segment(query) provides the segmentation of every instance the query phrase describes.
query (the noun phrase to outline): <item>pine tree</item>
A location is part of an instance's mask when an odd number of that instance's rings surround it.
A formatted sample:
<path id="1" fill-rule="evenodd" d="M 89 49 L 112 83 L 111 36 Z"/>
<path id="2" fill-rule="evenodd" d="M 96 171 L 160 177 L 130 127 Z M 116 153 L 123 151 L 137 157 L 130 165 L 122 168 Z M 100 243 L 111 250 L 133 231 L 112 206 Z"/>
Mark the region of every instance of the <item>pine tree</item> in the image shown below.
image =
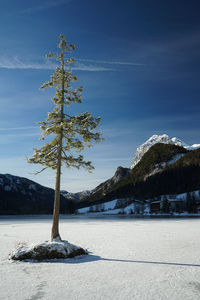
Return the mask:
<path id="1" fill-rule="evenodd" d="M 192 213 L 197 213 L 197 201 L 196 197 L 195 192 L 193 192 L 191 193 L 192 205 Z"/>
<path id="2" fill-rule="evenodd" d="M 52 230 L 51 237 L 52 240 L 57 239 L 61 240 L 59 232 L 59 220 L 60 198 L 60 190 L 61 168 L 63 163 L 67 168 L 72 167 L 79 168 L 84 166 L 90 173 L 94 168 L 90 161 L 85 161 L 82 155 L 76 155 L 86 147 L 90 147 L 94 144 L 92 142 L 98 142 L 102 140 L 100 133 L 94 131 L 100 123 L 100 117 L 95 118 L 87 111 L 74 116 L 70 115 L 64 110 L 73 103 L 82 103 L 81 97 L 82 87 L 72 88 L 73 82 L 77 81 L 77 77 L 72 72 L 71 65 L 74 61 L 74 58 L 69 58 L 69 54 L 76 49 L 74 44 L 68 44 L 64 35 L 60 35 L 60 41 L 58 45 L 59 52 L 46 55 L 46 58 L 51 58 L 56 57 L 58 64 L 55 71 L 48 82 L 44 83 L 41 87 L 42 90 L 48 87 L 55 87 L 55 95 L 52 99 L 54 106 L 54 112 L 49 112 L 45 121 L 39 122 L 42 133 L 42 141 L 49 135 L 53 136 L 51 142 L 47 143 L 39 149 L 34 149 L 34 153 L 32 157 L 28 159 L 28 163 L 40 164 L 45 167 L 40 172 L 48 168 L 56 170 L 56 179 L 54 205 Z"/>
<path id="3" fill-rule="evenodd" d="M 170 205 L 169 201 L 165 195 L 161 203 L 161 209 L 163 213 L 169 213 L 170 209 Z"/>
<path id="4" fill-rule="evenodd" d="M 197 211 L 197 200 L 194 192 L 190 193 L 188 191 L 186 198 L 186 211 L 189 213 L 196 213 Z"/>

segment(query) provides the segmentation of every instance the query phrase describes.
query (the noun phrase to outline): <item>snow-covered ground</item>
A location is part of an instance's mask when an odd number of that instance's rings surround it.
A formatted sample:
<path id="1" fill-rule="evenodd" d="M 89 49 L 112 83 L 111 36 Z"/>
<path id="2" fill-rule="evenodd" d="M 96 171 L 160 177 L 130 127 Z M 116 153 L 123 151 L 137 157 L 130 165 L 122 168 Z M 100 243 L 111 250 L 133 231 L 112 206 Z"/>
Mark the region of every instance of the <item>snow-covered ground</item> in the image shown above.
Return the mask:
<path id="1" fill-rule="evenodd" d="M 117 202 L 117 199 L 107 202 L 103 203 L 104 210 L 107 211 L 114 210 L 115 207 Z M 78 209 L 78 213 L 82 214 L 84 213 L 88 213 L 90 208 L 91 207 L 83 207 L 85 208 Z M 95 211 L 95 206 L 93 206 L 93 210 Z"/>
<path id="2" fill-rule="evenodd" d="M 162 215 L 160 216 L 166 215 L 165 213 L 159 212 L 151 212 L 150 205 L 151 201 L 153 203 L 161 203 L 164 199 L 168 198 L 166 199 L 171 203 L 179 202 L 182 201 L 183 203 L 186 202 L 187 197 L 187 193 L 183 193 L 179 194 L 171 194 L 161 195 L 159 200 L 152 201 L 151 199 L 146 199 L 146 204 L 143 206 L 141 201 L 136 199 L 130 204 L 126 204 L 131 200 L 128 198 L 117 199 L 107 202 L 105 202 L 101 204 L 91 206 L 78 209 L 77 212 L 79 214 L 91 215 L 92 214 L 97 216 L 98 215 L 115 215 L 124 214 L 128 215 L 132 214 L 151 215 Z M 199 189 L 194 191 L 190 192 L 190 196 L 195 197 L 197 202 L 199 202 L 200 197 L 200 193 Z M 191 215 L 193 214 L 186 212 L 188 211 L 182 211 L 180 212 L 173 212 L 173 215 L 182 216 L 193 216 Z M 124 207 L 122 208 L 116 208 L 118 201 L 119 201 L 124 204 L 119 207 Z M 200 212 L 198 210 L 198 212 L 192 215 L 196 215 L 200 216 Z M 138 212 L 138 206 L 140 207 Z M 171 213 L 167 214 L 170 215 L 171 215 Z"/>
<path id="3" fill-rule="evenodd" d="M 124 214 L 129 215 L 135 211 L 136 204 L 134 203 L 132 203 L 123 208 L 115 208 L 117 201 L 117 200 L 118 199 L 103 203 L 104 210 L 95 212 L 95 206 L 91 206 L 93 207 L 93 211 L 91 214 L 90 209 L 90 207 L 85 207 L 77 210 L 78 214 L 85 214 L 93 215 L 93 217 L 99 215 L 115 215 Z M 148 205 L 144 205 L 144 215 L 149 215 L 149 209 Z"/>
<path id="4" fill-rule="evenodd" d="M 76 245 L 86 248 L 90 251 L 90 255 L 81 258 L 39 263 L 33 262 L 11 262 L 7 259 L 10 252 L 18 241 L 39 242 L 47 240 L 50 234 L 51 224 L 51 218 L 41 218 L 0 218 L 0 300 L 30 300 L 45 299 L 52 300 L 56 299 L 91 300 L 100 299 L 105 300 L 109 299 L 160 300 L 168 299 L 173 300 L 194 300 L 200 298 L 200 219 L 141 219 L 113 217 L 114 218 L 103 217 L 99 219 L 82 217 L 78 216 L 70 219 L 61 218 L 60 230 L 62 238 Z"/>

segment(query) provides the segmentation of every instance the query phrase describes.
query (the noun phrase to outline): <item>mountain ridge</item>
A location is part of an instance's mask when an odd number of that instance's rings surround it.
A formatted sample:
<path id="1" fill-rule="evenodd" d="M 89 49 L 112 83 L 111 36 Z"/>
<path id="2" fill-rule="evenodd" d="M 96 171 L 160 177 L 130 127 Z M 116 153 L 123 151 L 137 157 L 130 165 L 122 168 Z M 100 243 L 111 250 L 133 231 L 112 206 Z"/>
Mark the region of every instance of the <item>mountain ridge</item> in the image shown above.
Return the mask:
<path id="1" fill-rule="evenodd" d="M 54 190 L 51 188 L 43 186 L 31 180 L 24 177 L 17 176 L 9 174 L 0 174 L 0 215 L 7 214 L 52 214 L 53 210 L 54 194 Z M 74 210 L 73 203 L 62 195 L 60 197 L 60 209 L 61 213 L 72 213 Z"/>
<path id="2" fill-rule="evenodd" d="M 172 144 L 158 143 L 151 147 L 143 156 L 137 165 L 120 180 L 109 189 L 106 190 L 103 184 L 100 185 L 104 193 L 94 193 L 82 200 L 81 206 L 93 202 L 106 202 L 121 197 L 127 197 L 136 196 L 140 199 L 154 196 L 153 193 L 154 193 L 157 197 L 162 190 L 157 183 L 162 183 L 163 190 L 167 193 L 166 187 L 169 180 L 169 191 L 175 192 L 177 188 L 178 192 L 187 192 L 191 184 L 192 190 L 200 188 L 200 149 L 194 150 L 187 150 L 186 148 Z M 192 180 L 196 183 L 192 182 L 191 170 L 193 170 L 199 180 Z M 180 183 L 180 188 L 174 186 L 169 176 L 172 176 L 174 181 Z M 176 176 L 184 178 L 187 188 L 184 188 L 184 182 L 177 179 Z M 153 186 L 149 186 L 150 181 L 152 185 L 156 186 L 156 190 Z M 146 188 L 148 192 L 144 192 Z M 162 181 L 165 179 L 166 183 Z M 183 163 L 179 163 L 180 160 Z M 151 193 L 151 188 L 153 192 Z M 186 159 L 184 160 L 185 155 Z"/>
<path id="3" fill-rule="evenodd" d="M 154 135 L 150 137 L 150 138 L 137 148 L 132 161 L 131 169 L 133 169 L 141 159 L 144 154 L 154 145 L 160 143 L 168 144 L 172 144 L 183 147 L 188 150 L 194 150 L 198 148 L 200 148 L 200 144 L 194 144 L 191 146 L 187 145 L 186 143 L 175 137 L 171 138 L 166 134 L 159 135 L 155 134 Z"/>
<path id="4" fill-rule="evenodd" d="M 77 209 L 95 204 L 103 203 L 115 199 L 126 197 L 136 198 L 140 201 L 163 194 L 188 192 L 200 188 L 200 153 L 199 144 L 194 144 L 193 146 L 189 146 L 177 138 L 170 138 L 166 135 L 154 135 L 138 148 L 144 145 L 148 145 L 147 149 L 142 149 L 139 160 L 133 168 L 124 168 L 120 166 L 117 169 L 114 176 L 99 185 L 90 191 L 85 191 L 74 193 L 70 193 L 66 191 L 61 191 L 61 213 L 72 213 Z M 29 179 L 9 174 L 0 174 L 0 214 L 51 214 L 53 209 L 54 190 L 43 186 Z"/>

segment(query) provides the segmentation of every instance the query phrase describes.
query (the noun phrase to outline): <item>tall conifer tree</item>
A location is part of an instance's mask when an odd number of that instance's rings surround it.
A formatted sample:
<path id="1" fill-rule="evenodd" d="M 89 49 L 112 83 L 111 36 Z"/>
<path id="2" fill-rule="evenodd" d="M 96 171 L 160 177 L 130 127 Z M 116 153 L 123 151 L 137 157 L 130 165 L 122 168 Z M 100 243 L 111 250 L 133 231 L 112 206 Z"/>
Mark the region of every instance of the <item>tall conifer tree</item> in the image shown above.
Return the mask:
<path id="1" fill-rule="evenodd" d="M 55 95 L 52 99 L 54 103 L 54 111 L 48 113 L 46 121 L 39 122 L 42 132 L 42 136 L 41 140 L 44 140 L 46 136 L 52 135 L 52 140 L 39 149 L 34 149 L 34 153 L 32 157 L 28 159 L 28 163 L 40 164 L 45 167 L 40 172 L 47 168 L 50 168 L 56 171 L 56 179 L 54 205 L 52 230 L 51 237 L 52 241 L 56 239 L 61 240 L 59 232 L 59 219 L 60 197 L 60 190 L 61 168 L 63 163 L 67 168 L 72 167 L 78 168 L 83 167 L 90 171 L 94 169 L 90 161 L 85 161 L 83 155 L 74 155 L 82 151 L 86 147 L 91 147 L 93 141 L 98 142 L 102 140 L 100 133 L 95 131 L 100 121 L 100 117 L 95 118 L 87 111 L 74 116 L 69 115 L 66 111 L 66 107 L 70 106 L 73 102 L 78 103 L 82 102 L 81 97 L 82 87 L 72 88 L 72 83 L 77 81 L 77 77 L 72 73 L 71 65 L 74 61 L 74 58 L 70 58 L 69 54 L 76 49 L 74 44 L 68 44 L 64 35 L 60 35 L 60 43 L 58 44 L 59 52 L 46 55 L 46 58 L 56 57 L 58 64 L 55 71 L 48 82 L 44 83 L 41 87 L 41 89 L 54 86 L 56 91 Z"/>

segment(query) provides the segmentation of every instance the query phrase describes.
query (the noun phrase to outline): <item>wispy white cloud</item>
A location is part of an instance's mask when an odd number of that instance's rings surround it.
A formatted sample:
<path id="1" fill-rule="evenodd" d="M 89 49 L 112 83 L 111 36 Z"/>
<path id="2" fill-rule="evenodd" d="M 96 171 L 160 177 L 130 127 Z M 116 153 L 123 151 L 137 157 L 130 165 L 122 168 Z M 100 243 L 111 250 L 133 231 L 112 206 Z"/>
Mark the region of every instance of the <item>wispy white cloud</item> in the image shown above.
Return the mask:
<path id="1" fill-rule="evenodd" d="M 8 131 L 12 130 L 11 131 L 16 130 L 19 131 L 17 130 L 21 131 L 19 130 L 25 130 L 36 129 L 39 127 L 37 126 L 25 126 L 23 127 L 0 127 L 0 131 Z"/>
<path id="2" fill-rule="evenodd" d="M 72 70 L 83 71 L 93 72 L 112 71 L 117 71 L 116 67 L 123 66 L 137 66 L 135 67 L 145 66 L 145 64 L 139 63 L 130 62 L 116 61 L 103 61 L 87 59 L 76 59 L 74 65 L 72 66 Z M 28 61 L 24 60 L 24 61 L 16 56 L 14 57 L 0 57 L 0 68 L 9 69 L 24 69 L 45 70 L 53 70 L 55 69 L 57 65 L 53 61 L 49 60 L 41 60 L 40 62 L 32 61 Z M 110 65 L 109 67 L 105 65 Z M 114 68 L 111 66 L 115 66 Z"/>
<path id="3" fill-rule="evenodd" d="M 3 58 L 0 58 L 0 68 L 11 69 L 44 69 L 48 70 L 55 69 L 55 67 L 56 65 L 50 61 L 45 61 L 41 63 L 33 62 L 24 62 L 17 57 L 5 58 L 1 57 Z"/>
<path id="4" fill-rule="evenodd" d="M 6 134 L 6 138 L 8 139 L 8 138 L 23 137 L 40 136 L 39 135 L 39 133 L 33 132 L 35 133 L 31 132 L 33 133 L 19 133 L 15 134 L 17 133 L 13 134 L 15 133 L 11 134 Z M 1 138 L 3 135 L 4 134 L 0 134 Z"/>
<path id="5" fill-rule="evenodd" d="M 86 71 L 93 71 L 91 72 L 98 71 L 114 71 L 114 69 L 96 66 L 91 64 L 89 65 L 77 62 L 75 62 L 74 67 L 72 67 L 73 70 Z"/>
<path id="6" fill-rule="evenodd" d="M 30 7 L 28 7 L 22 10 L 17 11 L 16 10 L 14 14 L 16 15 L 17 14 L 23 14 L 32 13 L 48 9 L 56 7 L 62 5 L 67 4 L 73 0 L 55 0 L 53 1 L 47 1 L 43 2 L 42 0 L 42 4 L 37 5 Z"/>
<path id="7" fill-rule="evenodd" d="M 144 66 L 147 64 L 134 62 L 117 61 L 106 61 L 87 59 L 77 59 L 77 61 L 84 62 L 89 62 L 98 64 L 102 64 L 117 65 L 122 65 L 137 66 Z"/>
<path id="8" fill-rule="evenodd" d="M 18 57 L 14 57 L 8 58 L 1 57 L 0 60 L 0 68 L 9 69 L 23 69 L 46 70 L 55 70 L 57 64 L 49 60 L 45 60 L 41 62 L 24 62 L 20 59 Z M 113 71 L 113 69 L 100 66 L 92 65 L 91 63 L 89 64 L 85 64 L 77 62 L 76 61 L 74 65 L 72 68 L 73 70 L 84 71 L 94 72 L 105 71 Z"/>
<path id="9" fill-rule="evenodd" d="M 24 126 L 22 127 L 0 127 L 0 144 L 6 145 L 7 144 L 14 143 L 20 138 L 28 138 L 36 136 L 39 137 L 41 136 L 40 128 L 35 126 Z"/>

